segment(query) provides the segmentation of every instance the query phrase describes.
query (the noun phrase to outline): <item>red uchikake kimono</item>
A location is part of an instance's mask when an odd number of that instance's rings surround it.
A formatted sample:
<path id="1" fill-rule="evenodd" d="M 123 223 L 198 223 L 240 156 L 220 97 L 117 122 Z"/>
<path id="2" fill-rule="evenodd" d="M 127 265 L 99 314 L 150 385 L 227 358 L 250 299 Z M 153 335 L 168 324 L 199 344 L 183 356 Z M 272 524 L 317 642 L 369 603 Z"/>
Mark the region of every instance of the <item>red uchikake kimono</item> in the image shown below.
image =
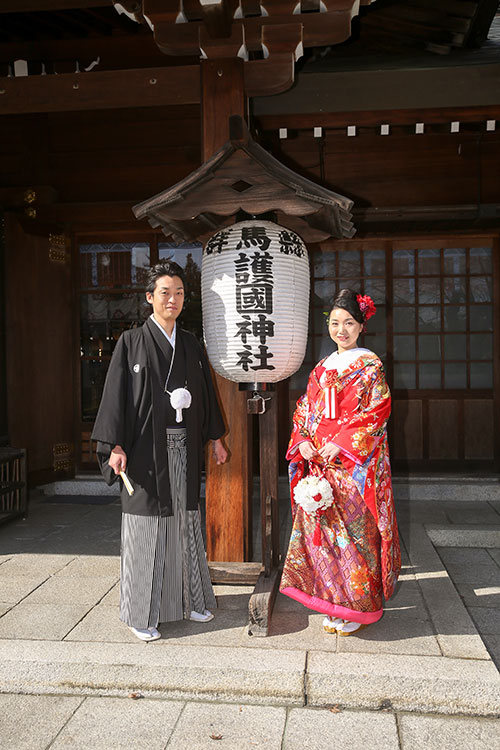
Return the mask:
<path id="1" fill-rule="evenodd" d="M 339 354 L 335 352 L 316 366 L 310 375 L 306 393 L 297 403 L 287 457 L 291 461 L 289 469 L 292 500 L 293 528 L 284 567 L 280 591 L 310 608 L 328 615 L 366 624 L 376 622 L 383 615 L 383 598 L 388 599 L 393 593 L 401 566 L 399 540 L 393 498 L 386 426 L 391 407 L 391 398 L 381 362 L 374 352 L 357 348 Z M 293 492 L 297 483 L 307 472 L 307 463 L 298 450 L 298 444 L 310 439 L 317 449 L 329 441 L 340 447 L 342 451 L 332 464 L 309 462 L 309 473 L 326 477 L 332 488 L 334 501 L 320 516 L 310 515 L 293 502 Z"/>

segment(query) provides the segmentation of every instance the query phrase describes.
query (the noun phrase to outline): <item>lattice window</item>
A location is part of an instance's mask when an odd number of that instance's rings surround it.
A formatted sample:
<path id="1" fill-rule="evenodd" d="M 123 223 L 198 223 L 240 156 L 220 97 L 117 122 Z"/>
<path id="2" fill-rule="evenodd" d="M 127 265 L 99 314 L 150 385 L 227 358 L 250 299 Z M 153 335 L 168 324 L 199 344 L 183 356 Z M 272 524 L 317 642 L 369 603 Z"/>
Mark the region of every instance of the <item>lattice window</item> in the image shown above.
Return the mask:
<path id="1" fill-rule="evenodd" d="M 337 290 L 346 286 L 373 297 L 378 313 L 370 320 L 367 332 L 358 342 L 376 352 L 384 361 L 393 390 L 442 390 L 491 389 L 493 385 L 493 356 L 492 249 L 487 243 L 457 243 L 456 247 L 442 247 L 438 241 L 431 248 L 428 241 L 416 242 L 411 247 L 408 243 L 386 242 L 379 245 L 366 243 L 337 243 L 339 248 L 312 254 L 312 299 L 309 342 L 304 365 L 292 379 L 292 389 L 302 389 L 305 385 L 307 374 L 317 361 L 331 352 L 334 346 L 327 332 L 325 315 Z"/>

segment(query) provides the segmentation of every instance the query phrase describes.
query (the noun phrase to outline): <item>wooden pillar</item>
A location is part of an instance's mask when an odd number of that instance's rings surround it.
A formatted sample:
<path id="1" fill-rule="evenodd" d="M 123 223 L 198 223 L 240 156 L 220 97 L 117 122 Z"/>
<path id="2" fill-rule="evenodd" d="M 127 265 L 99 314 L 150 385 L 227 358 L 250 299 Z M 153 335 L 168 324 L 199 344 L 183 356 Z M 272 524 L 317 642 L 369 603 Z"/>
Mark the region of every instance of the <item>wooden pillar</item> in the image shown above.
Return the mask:
<path id="1" fill-rule="evenodd" d="M 251 510 L 251 457 L 250 420 L 246 411 L 246 393 L 238 391 L 238 385 L 216 375 L 216 384 L 228 431 L 225 440 L 230 453 L 228 462 L 222 466 L 217 466 L 210 452 L 207 464 L 206 497 L 207 556 L 210 561 L 241 562 L 250 559 L 252 533 Z M 229 116 L 234 115 L 246 116 L 246 102 L 243 77 L 243 60 L 237 59 L 205 60 L 201 62 L 202 120 L 202 162 L 211 157 L 229 138 Z"/>
<path id="2" fill-rule="evenodd" d="M 247 107 L 244 86 L 243 60 L 240 58 L 228 59 L 218 60 L 202 60 L 200 64 L 201 80 L 202 139 L 202 163 L 211 157 L 229 138 L 229 116 L 238 115 L 246 119 Z"/>
<path id="3" fill-rule="evenodd" d="M 493 342 L 494 364 L 493 387 L 494 419 L 494 458 L 496 471 L 500 471 L 500 368 L 498 364 L 500 361 L 500 324 L 498 320 L 498 315 L 494 315 Z M 492 250 L 493 268 L 493 310 L 498 311 L 500 303 L 500 241 L 497 237 L 493 242 Z"/>
<path id="4" fill-rule="evenodd" d="M 7 388 L 6 375 L 7 371 L 6 356 L 6 318 L 5 295 L 5 244 L 4 219 L 3 212 L 0 208 L 0 446 L 8 445 L 7 401 Z"/>
<path id="5" fill-rule="evenodd" d="M 261 526 L 262 532 L 262 561 L 264 565 L 266 576 L 271 575 L 271 569 L 279 565 L 279 523 L 278 498 L 278 392 L 276 391 L 266 397 L 266 409 L 264 413 L 259 415 L 260 461 Z"/>

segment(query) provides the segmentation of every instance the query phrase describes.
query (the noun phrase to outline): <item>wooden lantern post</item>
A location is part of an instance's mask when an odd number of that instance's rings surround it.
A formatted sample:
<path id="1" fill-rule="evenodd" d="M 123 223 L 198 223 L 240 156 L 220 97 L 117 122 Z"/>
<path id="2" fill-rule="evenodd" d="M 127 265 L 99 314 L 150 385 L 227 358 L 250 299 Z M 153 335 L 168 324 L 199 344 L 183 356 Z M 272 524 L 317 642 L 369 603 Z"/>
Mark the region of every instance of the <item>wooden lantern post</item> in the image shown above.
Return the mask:
<path id="1" fill-rule="evenodd" d="M 211 561 L 238 562 L 248 560 L 251 555 L 252 538 L 251 507 L 252 494 L 251 483 L 251 444 L 249 422 L 245 404 L 245 394 L 241 393 L 236 384 L 216 375 L 216 384 L 227 427 L 226 443 L 230 453 L 230 459 L 226 464 L 218 466 L 210 452 L 208 459 L 206 488 L 207 557 Z M 202 162 L 207 161 L 229 138 L 229 119 L 231 115 L 245 116 L 247 102 L 244 90 L 243 60 L 239 58 L 227 58 L 216 60 L 202 60 L 200 64 L 202 101 Z"/>
<path id="2" fill-rule="evenodd" d="M 230 461 L 218 467 L 211 453 L 209 454 L 206 479 L 207 556 L 210 561 L 239 561 L 248 559 L 252 545 L 252 490 L 251 429 L 246 404 L 246 394 L 240 391 L 237 384 L 216 375 L 216 383 L 228 430 L 226 439 L 230 453 Z M 267 636 L 270 618 L 279 583 L 278 463 L 278 422 L 277 394 L 275 392 L 271 407 L 259 416 L 260 428 L 260 475 L 262 554 L 263 570 L 260 574 L 249 604 L 249 634 Z M 244 64 L 242 58 L 201 61 L 202 145 L 202 159 L 205 163 L 229 138 L 229 117 L 236 115 L 245 118 L 247 106 L 244 85 Z"/>

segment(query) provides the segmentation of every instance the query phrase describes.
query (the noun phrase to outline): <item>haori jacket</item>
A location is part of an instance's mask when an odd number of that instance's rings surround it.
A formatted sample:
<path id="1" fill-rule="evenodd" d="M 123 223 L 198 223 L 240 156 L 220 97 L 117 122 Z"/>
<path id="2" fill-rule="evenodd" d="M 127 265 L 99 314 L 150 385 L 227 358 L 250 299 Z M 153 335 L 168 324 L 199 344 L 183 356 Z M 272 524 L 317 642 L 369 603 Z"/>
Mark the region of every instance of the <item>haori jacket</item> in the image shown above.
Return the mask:
<path id="1" fill-rule="evenodd" d="M 125 331 L 117 342 L 109 367 L 99 408 L 91 438 L 97 442 L 97 456 L 102 473 L 107 483 L 111 484 L 118 479 L 108 462 L 112 447 L 120 444 L 127 456 L 127 473 L 135 492 L 130 496 L 123 485 L 121 490 L 122 512 L 138 515 L 172 516 L 172 506 L 169 477 L 164 412 L 162 401 L 165 397 L 163 385 L 166 375 L 162 370 L 153 334 L 154 322 L 147 320 L 142 327 Z M 217 400 L 206 355 L 194 335 L 177 327 L 176 336 L 176 351 L 181 347 L 185 358 L 186 386 L 192 396 L 191 406 L 182 412 L 187 434 L 187 510 L 194 510 L 198 508 L 204 447 L 208 440 L 221 438 L 226 429 Z"/>

